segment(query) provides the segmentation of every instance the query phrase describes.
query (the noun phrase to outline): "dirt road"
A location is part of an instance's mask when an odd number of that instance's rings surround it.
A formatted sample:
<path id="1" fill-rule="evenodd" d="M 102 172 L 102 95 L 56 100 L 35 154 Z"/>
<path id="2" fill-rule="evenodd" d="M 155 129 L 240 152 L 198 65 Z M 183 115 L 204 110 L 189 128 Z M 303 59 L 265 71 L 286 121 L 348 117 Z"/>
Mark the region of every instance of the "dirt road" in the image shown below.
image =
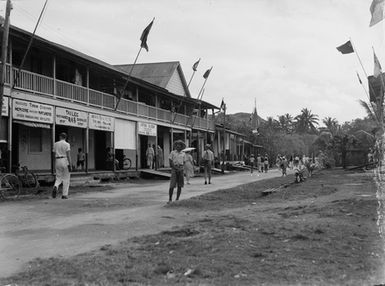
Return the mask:
<path id="1" fill-rule="evenodd" d="M 168 181 L 154 181 L 150 183 L 140 184 L 131 183 L 115 185 L 111 190 L 103 192 L 94 192 L 72 195 L 69 200 L 54 199 L 34 200 L 25 200 L 13 202 L 0 202 L 0 277 L 5 277 L 21 270 L 26 262 L 38 257 L 42 258 L 54 256 L 70 256 L 97 248 L 106 244 L 112 244 L 128 238 L 145 234 L 153 234 L 168 229 L 173 226 L 182 225 L 190 220 L 190 213 L 170 208 L 163 208 L 168 199 Z M 239 172 L 235 174 L 214 177 L 212 185 L 203 185 L 203 178 L 193 178 L 190 185 L 186 185 L 182 194 L 182 199 L 221 189 L 234 187 L 246 183 L 268 178 L 280 176 L 278 170 L 273 170 L 266 174 L 250 176 L 249 172 Z"/>

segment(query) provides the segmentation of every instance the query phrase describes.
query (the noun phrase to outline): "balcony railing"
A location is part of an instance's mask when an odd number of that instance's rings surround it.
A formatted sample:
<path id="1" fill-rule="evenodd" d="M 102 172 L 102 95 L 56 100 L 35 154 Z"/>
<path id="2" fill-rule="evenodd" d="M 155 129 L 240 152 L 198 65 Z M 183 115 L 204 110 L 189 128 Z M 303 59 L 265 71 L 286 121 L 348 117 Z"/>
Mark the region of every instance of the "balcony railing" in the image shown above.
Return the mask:
<path id="1" fill-rule="evenodd" d="M 14 88 L 31 92 L 64 99 L 109 110 L 114 110 L 116 103 L 116 97 L 110 94 L 105 93 L 49 77 L 22 70 L 19 75 Z M 146 104 L 125 99 L 121 99 L 117 110 L 123 113 L 163 122 L 173 123 L 177 125 L 190 126 L 194 123 L 193 127 L 207 130 L 215 130 L 215 124 L 213 120 L 194 116 L 192 118 L 186 115 L 171 112 L 171 111 L 147 105 Z M 10 76 L 10 66 L 7 64 L 6 77 L 6 83 L 10 84 L 12 80 Z M 16 78 L 17 69 L 13 68 L 13 79 Z"/>

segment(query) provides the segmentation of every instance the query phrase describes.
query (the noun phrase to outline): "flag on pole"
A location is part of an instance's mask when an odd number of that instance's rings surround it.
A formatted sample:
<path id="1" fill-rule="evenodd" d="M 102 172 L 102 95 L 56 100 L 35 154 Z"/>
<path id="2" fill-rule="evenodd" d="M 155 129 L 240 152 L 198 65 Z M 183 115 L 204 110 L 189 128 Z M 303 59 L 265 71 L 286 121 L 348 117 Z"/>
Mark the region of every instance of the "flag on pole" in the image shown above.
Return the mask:
<path id="1" fill-rule="evenodd" d="M 370 7 L 371 17 L 372 15 L 369 27 L 371 27 L 384 19 L 384 10 L 385 0 L 373 0 L 371 5 Z"/>
<path id="2" fill-rule="evenodd" d="M 224 110 L 225 106 L 224 99 L 222 99 L 220 107 L 220 110 Z"/>
<path id="3" fill-rule="evenodd" d="M 382 68 L 380 63 L 375 53 L 374 49 L 373 48 L 374 60 L 374 69 L 373 76 L 377 78 L 382 72 Z"/>
<path id="4" fill-rule="evenodd" d="M 193 68 L 192 66 L 193 71 L 197 71 L 198 66 L 200 61 L 200 57 L 198 61 L 194 63 Z"/>
<path id="5" fill-rule="evenodd" d="M 354 51 L 353 47 L 350 40 L 348 41 L 344 44 L 336 48 L 337 50 L 343 54 L 347 54 L 355 52 Z"/>
<path id="6" fill-rule="evenodd" d="M 152 26 L 155 18 L 154 18 L 148 26 L 144 29 L 140 38 L 141 42 L 141 47 L 146 49 L 147 53 L 148 51 L 147 39 Z"/>
<path id="7" fill-rule="evenodd" d="M 203 78 L 207 79 L 209 76 L 212 69 L 212 67 L 206 71 L 203 76 Z"/>
<path id="8" fill-rule="evenodd" d="M 356 73 L 360 84 L 362 85 L 362 81 L 357 71 Z"/>

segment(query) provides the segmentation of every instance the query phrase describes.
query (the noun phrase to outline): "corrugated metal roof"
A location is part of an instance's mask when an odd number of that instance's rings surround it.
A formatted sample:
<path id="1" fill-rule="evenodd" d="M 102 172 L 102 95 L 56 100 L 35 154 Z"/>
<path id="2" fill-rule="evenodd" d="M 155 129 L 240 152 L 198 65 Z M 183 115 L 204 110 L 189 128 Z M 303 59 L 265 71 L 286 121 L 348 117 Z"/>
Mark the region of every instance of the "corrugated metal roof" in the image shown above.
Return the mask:
<path id="1" fill-rule="evenodd" d="M 166 89 L 171 78 L 177 70 L 180 77 L 186 93 L 186 96 L 191 97 L 189 90 L 188 90 L 186 81 L 182 70 L 179 61 L 174 61 L 171 62 L 145 63 L 135 64 L 134 68 L 132 64 L 113 65 L 119 69 L 120 69 L 129 74 L 132 68 L 131 76 L 136 77 L 158 86 Z"/>
<path id="2" fill-rule="evenodd" d="M 219 109 L 219 107 L 207 102 L 203 101 L 199 101 L 192 98 L 188 98 L 184 97 L 171 93 L 161 86 L 142 79 L 138 77 L 128 76 L 128 72 L 127 72 L 122 69 L 76 50 L 50 41 L 39 36 L 35 35 L 33 45 L 39 47 L 56 52 L 62 52 L 65 54 L 69 54 L 73 56 L 83 60 L 89 63 L 105 69 L 109 72 L 116 73 L 125 79 L 129 79 L 129 81 L 138 85 L 149 89 L 169 96 L 175 99 L 183 99 L 189 102 L 197 104 L 202 104 L 202 107 L 207 108 Z M 10 35 L 13 36 L 18 37 L 28 42 L 33 34 L 15 26 L 10 26 Z M 176 64 L 176 68 L 180 69 L 180 73 L 182 81 L 186 83 L 183 73 L 181 71 L 180 62 L 169 62 L 168 64 L 172 63 Z M 172 67 L 169 67 L 170 70 Z"/>

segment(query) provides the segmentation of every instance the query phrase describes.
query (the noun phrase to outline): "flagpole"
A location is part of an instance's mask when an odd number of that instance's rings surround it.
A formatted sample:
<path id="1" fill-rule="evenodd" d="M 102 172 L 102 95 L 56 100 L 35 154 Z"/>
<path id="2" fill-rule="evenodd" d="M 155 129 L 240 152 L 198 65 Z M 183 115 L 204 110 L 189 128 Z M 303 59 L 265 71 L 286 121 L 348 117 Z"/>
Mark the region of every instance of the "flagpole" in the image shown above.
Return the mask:
<path id="1" fill-rule="evenodd" d="M 370 96 L 368 92 L 364 86 L 360 78 L 359 77 L 359 81 L 368 99 L 370 103 L 370 105 L 372 108 L 373 112 L 375 115 L 376 120 L 380 125 L 380 122 L 377 114 L 370 101 Z M 358 72 L 356 72 L 357 74 L 358 76 Z"/>
<path id="2" fill-rule="evenodd" d="M 177 112 L 176 111 L 179 110 L 179 109 L 182 104 L 182 100 L 178 108 L 176 109 L 178 110 L 175 110 L 175 113 L 171 124 L 174 124 L 177 114 Z M 190 78 L 189 82 L 187 86 L 187 90 L 189 87 L 190 83 L 191 83 L 194 76 L 196 72 L 196 70 L 193 70 L 193 72 Z M 186 94 L 186 91 L 184 91 L 184 95 L 183 96 L 187 95 Z"/>
<path id="3" fill-rule="evenodd" d="M 12 88 L 13 89 L 17 83 L 18 80 L 20 75 L 21 70 L 23 67 L 28 53 L 30 49 L 35 36 L 36 31 L 40 22 L 46 7 L 48 0 L 46 0 L 40 14 L 29 42 L 26 50 L 23 57 L 20 65 L 17 72 L 13 83 Z"/>
<path id="4" fill-rule="evenodd" d="M 205 80 L 198 94 L 198 95 L 197 99 L 200 100 L 202 100 L 203 95 L 203 93 L 201 97 L 201 94 L 206 83 L 211 72 L 213 68 L 214 67 L 211 67 L 206 78 L 205 79 Z"/>
<path id="5" fill-rule="evenodd" d="M 201 100 L 200 96 L 203 89 L 206 83 L 208 78 L 206 78 L 198 94 L 197 99 L 200 100 Z"/>
<path id="6" fill-rule="evenodd" d="M 353 50 L 356 55 L 358 60 L 365 75 L 367 80 L 369 78 L 367 73 L 364 67 L 360 57 L 350 37 L 349 39 L 352 45 Z M 369 98 L 369 102 L 373 110 L 377 117 L 379 116 L 373 106 L 372 102 L 370 100 L 370 96 Z M 368 86 L 371 91 L 375 94 L 374 90 L 369 81 L 368 82 Z M 378 118 L 381 127 L 383 130 L 383 125 L 381 121 L 382 121 L 381 118 Z M 382 79 L 382 74 L 381 77 Z"/>
<path id="7" fill-rule="evenodd" d="M 194 76 L 196 72 L 195 70 L 194 70 L 187 86 L 187 88 L 188 88 L 190 84 L 191 83 Z"/>
<path id="8" fill-rule="evenodd" d="M 141 46 L 137 54 L 137 55 L 128 75 L 128 77 L 123 87 L 122 92 L 124 92 L 124 91 L 128 85 L 130 78 L 131 75 L 134 67 L 137 61 L 142 49 L 143 49 Z M 119 104 L 123 95 L 122 94 L 118 96 L 118 100 L 114 109 L 114 111 L 116 111 Z"/>
<path id="9" fill-rule="evenodd" d="M 197 99 L 197 100 L 201 101 L 203 96 L 202 90 L 203 92 L 204 88 L 204 87 L 207 81 L 213 67 L 211 67 L 207 76 L 205 79 L 205 80 L 198 94 Z M 195 122 L 196 117 L 195 119 L 194 117 L 194 120 L 191 126 L 191 128 L 194 126 Z M 200 111 L 201 103 L 201 102 L 199 102 L 199 109 Z"/>
<path id="10" fill-rule="evenodd" d="M 10 15 L 12 7 L 11 1 L 7 0 L 6 5 L 6 9 L 4 22 L 3 27 L 2 43 L 1 52 L 1 58 L 0 79 L 0 121 L 2 118 L 2 112 L 4 93 L 4 87 L 6 76 L 6 65 L 7 57 L 9 32 L 10 20 Z"/>
<path id="11" fill-rule="evenodd" d="M 383 106 L 384 96 L 385 86 L 382 73 L 381 66 L 380 68 L 380 72 L 379 77 L 380 75 L 380 80 L 382 88 L 382 93 L 381 95 L 379 104 L 381 108 L 380 109 L 380 125 L 383 131 Z M 374 47 L 372 46 L 374 57 L 375 55 L 377 60 L 378 61 L 379 61 L 375 53 Z"/>

